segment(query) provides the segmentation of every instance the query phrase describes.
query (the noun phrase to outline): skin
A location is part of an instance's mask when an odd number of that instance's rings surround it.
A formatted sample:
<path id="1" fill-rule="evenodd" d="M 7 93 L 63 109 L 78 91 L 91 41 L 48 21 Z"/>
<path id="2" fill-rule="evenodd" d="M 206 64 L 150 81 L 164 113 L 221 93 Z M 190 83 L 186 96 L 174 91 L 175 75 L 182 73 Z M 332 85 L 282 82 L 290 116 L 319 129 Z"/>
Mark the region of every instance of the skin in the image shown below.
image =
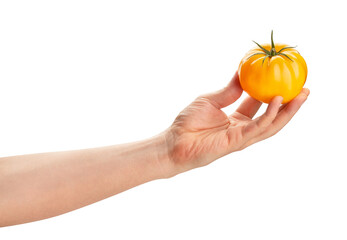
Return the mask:
<path id="1" fill-rule="evenodd" d="M 104 199 L 136 186 L 152 180 L 172 177 L 188 170 L 206 165 L 227 154 L 244 149 L 252 144 L 265 139 L 275 134 L 287 124 L 307 98 L 309 94 L 309 89 L 303 89 L 297 97 L 287 104 L 281 105 L 282 97 L 278 96 L 272 99 L 264 114 L 254 119 L 253 118 L 262 103 L 248 96 L 232 115 L 228 116 L 221 109 L 231 104 L 241 96 L 242 92 L 237 72 L 228 85 L 219 91 L 199 96 L 179 114 L 171 126 L 161 133 L 151 138 L 132 143 L 95 148 L 70 151 L 33 154 L 0 158 L 0 226 L 6 226 L 30 222 L 56 216 L 82 207 Z"/>

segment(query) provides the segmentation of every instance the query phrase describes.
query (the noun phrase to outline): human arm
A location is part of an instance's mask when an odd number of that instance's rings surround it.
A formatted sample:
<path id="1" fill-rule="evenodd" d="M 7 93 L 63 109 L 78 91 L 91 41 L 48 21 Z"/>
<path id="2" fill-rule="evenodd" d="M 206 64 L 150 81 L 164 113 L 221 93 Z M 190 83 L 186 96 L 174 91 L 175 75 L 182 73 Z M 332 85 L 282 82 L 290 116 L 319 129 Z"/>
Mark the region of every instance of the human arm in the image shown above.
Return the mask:
<path id="1" fill-rule="evenodd" d="M 0 226 L 6 226 L 38 220 L 62 214 L 106 198 L 151 180 L 171 177 L 188 170 L 206 165 L 223 156 L 232 152 L 240 150 L 256 142 L 269 137 L 278 132 L 294 115 L 306 99 L 309 93 L 308 89 L 304 89 L 294 100 L 287 104 L 281 106 L 281 98 L 277 97 L 269 104 L 265 113 L 258 118 L 252 119 L 262 104 L 248 96 L 234 113 L 228 116 L 221 109 L 231 104 L 239 98 L 242 92 L 237 73 L 225 88 L 213 93 L 201 95 L 181 112 L 170 127 L 156 136 L 139 142 L 97 148 L 60 152 L 44 153 L 0 158 Z"/>
<path id="2" fill-rule="evenodd" d="M 43 153 L 0 158 L 0 226 L 6 226 L 29 222 L 56 216 L 82 207 L 111 196 L 151 180 L 165 178 L 167 174 L 169 164 L 165 163 L 168 161 L 166 143 L 164 133 L 148 139 L 132 143 L 95 148 L 69 151 Z"/>

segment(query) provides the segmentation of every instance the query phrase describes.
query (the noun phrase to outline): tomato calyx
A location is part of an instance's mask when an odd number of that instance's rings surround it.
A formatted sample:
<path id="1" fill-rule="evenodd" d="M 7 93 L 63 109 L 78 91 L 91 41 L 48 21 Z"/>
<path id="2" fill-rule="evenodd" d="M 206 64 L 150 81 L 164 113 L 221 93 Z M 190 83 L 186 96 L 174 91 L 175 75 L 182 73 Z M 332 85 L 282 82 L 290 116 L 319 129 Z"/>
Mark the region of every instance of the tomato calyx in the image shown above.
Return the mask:
<path id="1" fill-rule="evenodd" d="M 262 65 L 263 65 L 266 58 L 270 58 L 277 55 L 283 56 L 287 58 L 291 61 L 293 62 L 293 61 L 287 54 L 283 53 L 284 50 L 289 49 L 296 48 L 296 46 L 292 47 L 291 46 L 285 47 L 284 47 L 277 52 L 275 46 L 273 39 L 273 29 L 271 32 L 271 49 L 270 51 L 266 49 L 262 46 L 256 42 L 254 41 L 253 41 L 262 51 L 263 52 L 259 52 L 255 53 L 248 57 L 248 59 L 256 55 L 264 55 L 263 62 L 262 60 Z"/>

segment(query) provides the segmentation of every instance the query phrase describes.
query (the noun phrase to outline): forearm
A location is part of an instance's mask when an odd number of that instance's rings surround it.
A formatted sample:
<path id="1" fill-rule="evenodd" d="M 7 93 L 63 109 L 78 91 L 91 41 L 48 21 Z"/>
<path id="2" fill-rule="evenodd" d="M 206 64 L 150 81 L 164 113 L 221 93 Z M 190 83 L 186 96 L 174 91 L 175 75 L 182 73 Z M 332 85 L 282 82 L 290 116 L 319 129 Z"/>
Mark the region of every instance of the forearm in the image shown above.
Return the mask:
<path id="1" fill-rule="evenodd" d="M 170 171 L 165 138 L 162 134 L 149 139 L 133 143 L 97 148 L 60 152 L 44 153 L 28 155 L 8 157 L 0 159 L 0 226 L 12 225 L 52 217 L 90 204 L 149 181 L 167 177 Z"/>

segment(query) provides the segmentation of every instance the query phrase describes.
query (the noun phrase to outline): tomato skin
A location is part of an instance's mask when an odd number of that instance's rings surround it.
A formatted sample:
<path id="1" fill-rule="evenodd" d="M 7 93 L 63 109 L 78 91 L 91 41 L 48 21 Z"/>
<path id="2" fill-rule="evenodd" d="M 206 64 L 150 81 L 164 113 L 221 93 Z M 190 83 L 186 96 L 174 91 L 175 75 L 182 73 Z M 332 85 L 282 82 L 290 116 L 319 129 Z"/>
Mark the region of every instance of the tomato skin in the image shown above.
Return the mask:
<path id="1" fill-rule="evenodd" d="M 241 86 L 250 96 L 265 103 L 269 103 L 274 96 L 283 96 L 283 103 L 286 103 L 290 101 L 298 95 L 306 82 L 307 74 L 307 66 L 304 59 L 297 50 L 290 48 L 283 50 L 282 53 L 286 54 L 290 59 L 282 55 L 276 55 L 271 57 L 267 57 L 263 63 L 265 55 L 261 54 L 250 56 L 256 53 L 264 53 L 258 46 L 248 52 L 241 61 L 238 70 L 239 78 Z M 282 48 L 290 46 L 283 44 L 276 44 L 275 48 L 278 53 Z M 263 44 L 262 47 L 269 51 L 271 50 L 271 44 Z"/>

